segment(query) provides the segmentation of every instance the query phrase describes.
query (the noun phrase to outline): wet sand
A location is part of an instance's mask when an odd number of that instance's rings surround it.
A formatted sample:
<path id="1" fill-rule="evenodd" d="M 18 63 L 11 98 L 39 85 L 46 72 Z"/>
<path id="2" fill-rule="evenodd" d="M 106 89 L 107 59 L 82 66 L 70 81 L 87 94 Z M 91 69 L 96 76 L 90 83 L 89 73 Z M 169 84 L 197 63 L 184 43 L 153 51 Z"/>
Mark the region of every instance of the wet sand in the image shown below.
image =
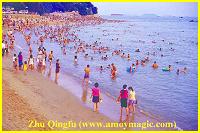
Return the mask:
<path id="1" fill-rule="evenodd" d="M 61 87 L 57 85 L 52 81 L 43 77 L 40 73 L 33 71 L 34 72 L 29 71 L 26 76 L 22 71 L 15 73 L 12 69 L 12 63 L 10 57 L 4 57 L 3 60 L 3 130 L 51 130 L 48 128 L 31 128 L 33 129 L 28 128 L 28 121 L 33 119 L 39 121 L 43 121 L 56 120 L 62 122 L 74 121 L 75 122 L 83 121 L 98 122 L 111 122 L 111 120 L 105 116 L 101 114 L 95 113 L 90 109 L 83 106 L 78 99 L 69 92 Z M 64 129 L 60 128 L 56 128 L 53 130 L 110 130 L 103 128 L 85 128 L 81 129 L 77 127 L 78 128 L 68 128 Z"/>
<path id="2" fill-rule="evenodd" d="M 3 66 L 2 70 L 3 74 L 3 130 L 125 130 L 124 128 L 100 128 L 96 127 L 80 128 L 78 126 L 75 128 L 57 128 L 55 127 L 52 129 L 47 126 L 48 121 L 53 120 L 53 121 L 66 122 L 71 121 L 77 123 L 81 121 L 90 122 L 100 122 L 104 123 L 109 122 L 117 122 L 119 121 L 114 121 L 109 118 L 101 113 L 96 113 L 90 108 L 84 105 L 76 96 L 66 89 L 67 86 L 64 88 L 58 85 L 48 78 L 34 70 L 32 72 L 30 69 L 26 75 L 22 71 L 14 72 L 12 66 L 12 59 L 10 55 L 7 57 L 3 57 Z M 144 122 L 149 119 L 152 122 L 158 122 L 141 113 L 137 112 L 136 117 L 128 119 L 132 122 Z M 38 122 L 44 122 L 46 126 L 38 128 L 29 128 L 28 126 L 31 120 L 35 120 Z M 146 128 L 142 130 L 173 130 L 168 128 Z M 126 130 L 141 130 L 141 128 L 127 128 Z M 75 87 L 70 89 L 76 89 Z M 103 99 L 105 100 L 109 98 Z"/>

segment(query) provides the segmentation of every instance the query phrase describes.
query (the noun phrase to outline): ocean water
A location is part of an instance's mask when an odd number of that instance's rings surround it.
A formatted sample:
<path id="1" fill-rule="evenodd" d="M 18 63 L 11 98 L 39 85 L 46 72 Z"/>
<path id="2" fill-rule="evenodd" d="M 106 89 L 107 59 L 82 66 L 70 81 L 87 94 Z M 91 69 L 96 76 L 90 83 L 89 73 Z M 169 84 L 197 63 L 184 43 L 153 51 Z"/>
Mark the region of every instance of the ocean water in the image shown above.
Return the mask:
<path id="1" fill-rule="evenodd" d="M 120 22 L 116 23 L 112 22 L 106 22 L 100 25 L 79 27 L 73 27 L 70 32 L 75 31 L 79 38 L 89 44 L 93 44 L 96 40 L 100 46 L 106 46 L 110 48 L 110 51 L 104 54 L 94 54 L 92 50 L 88 49 L 86 51 L 93 60 L 85 59 L 83 54 L 78 54 L 78 65 L 73 65 L 74 54 L 75 50 L 71 47 L 75 44 L 71 42 L 67 49 L 67 54 L 63 55 L 60 47 L 57 43 L 46 40 L 44 46 L 48 52 L 53 49 L 55 57 L 60 59 L 61 65 L 61 73 L 64 75 L 69 74 L 79 81 L 83 78 L 84 72 L 84 68 L 88 63 L 91 67 L 91 74 L 90 79 L 92 83 L 98 82 L 103 93 L 115 98 L 119 95 L 119 91 L 122 89 L 123 83 L 133 87 L 136 92 L 136 96 L 138 100 L 138 104 L 139 108 L 159 118 L 161 118 L 167 121 L 175 121 L 180 128 L 184 130 L 197 130 L 198 121 L 197 120 L 197 107 L 198 103 L 197 94 L 198 96 L 197 79 L 197 51 L 198 47 L 197 38 L 197 23 L 186 20 L 181 21 L 178 19 L 149 19 L 130 18 L 126 20 L 123 17 L 124 22 Z M 130 73 L 126 72 L 127 67 L 128 67 L 137 60 L 143 59 L 148 56 L 150 60 L 145 66 L 139 65 L 134 73 Z M 98 69 L 102 64 L 103 68 L 112 63 L 116 64 L 118 73 L 115 81 L 110 78 L 110 69 L 105 69 L 102 73 Z M 20 33 L 15 33 L 17 39 L 16 44 L 20 50 L 28 48 L 26 45 L 24 48 L 25 41 Z M 124 59 L 117 55 L 112 56 L 112 51 L 122 49 L 125 54 L 130 54 L 131 60 Z M 176 69 L 185 67 L 189 68 L 188 69 L 187 73 L 176 74 Z M 170 72 L 163 72 L 162 68 L 167 66 L 172 65 L 173 70 Z M 151 66 L 155 60 L 159 66 L 155 71 Z M 109 59 L 105 61 L 101 60 L 101 56 L 108 54 Z M 34 51 L 34 55 L 36 58 L 36 53 L 37 45 L 32 45 Z M 111 110 L 117 111 L 117 116 L 119 113 L 119 107 Z M 141 52 L 134 52 L 138 47 Z M 37 38 L 33 36 L 31 41 Z M 149 51 L 150 55 L 146 55 Z M 152 55 L 154 51 L 156 55 Z M 152 43 L 153 40 L 157 43 Z M 23 51 L 26 53 L 27 49 Z M 160 57 L 162 53 L 164 56 Z"/>

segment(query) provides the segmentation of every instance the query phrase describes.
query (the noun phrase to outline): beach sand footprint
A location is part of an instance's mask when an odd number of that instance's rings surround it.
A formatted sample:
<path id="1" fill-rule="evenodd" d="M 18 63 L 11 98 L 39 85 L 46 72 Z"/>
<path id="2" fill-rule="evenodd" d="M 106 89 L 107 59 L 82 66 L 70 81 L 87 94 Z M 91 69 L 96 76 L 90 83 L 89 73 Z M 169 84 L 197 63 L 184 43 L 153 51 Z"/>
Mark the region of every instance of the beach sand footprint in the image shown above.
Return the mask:
<path id="1" fill-rule="evenodd" d="M 22 80 L 22 83 L 28 84 L 31 83 L 27 80 Z"/>
<path id="2" fill-rule="evenodd" d="M 41 90 L 35 87 L 33 87 L 33 92 L 38 95 L 42 97 L 43 97 L 43 93 L 42 95 Z"/>

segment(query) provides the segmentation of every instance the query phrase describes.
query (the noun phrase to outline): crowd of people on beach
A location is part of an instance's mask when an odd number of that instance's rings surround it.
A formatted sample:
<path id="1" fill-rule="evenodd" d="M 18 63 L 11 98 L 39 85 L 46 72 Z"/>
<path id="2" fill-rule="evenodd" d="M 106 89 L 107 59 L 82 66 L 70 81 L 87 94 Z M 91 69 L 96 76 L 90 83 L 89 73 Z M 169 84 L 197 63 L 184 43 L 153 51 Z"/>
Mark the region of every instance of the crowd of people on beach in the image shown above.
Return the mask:
<path id="1" fill-rule="evenodd" d="M 130 53 L 126 53 L 123 49 L 119 49 L 111 51 L 109 47 L 102 46 L 100 41 L 96 41 L 92 44 L 88 44 L 81 40 L 78 36 L 74 30 L 72 33 L 69 32 L 70 28 L 68 25 L 73 26 L 96 25 L 104 22 L 107 21 L 99 17 L 91 16 L 79 16 L 69 17 L 53 14 L 55 15 L 38 16 L 36 17 L 31 15 L 23 18 L 15 16 L 11 17 L 7 16 L 3 18 L 3 26 L 4 30 L 3 35 L 2 51 L 3 57 L 9 54 L 9 53 L 13 53 L 13 67 L 16 73 L 20 70 L 24 71 L 26 75 L 28 70 L 32 71 L 36 69 L 41 73 L 45 71 L 48 62 L 50 70 L 54 61 L 55 61 L 55 82 L 58 83 L 59 74 L 61 69 L 60 61 L 54 54 L 53 50 L 47 51 L 44 46 L 44 42 L 48 39 L 52 42 L 57 43 L 61 48 L 61 54 L 66 55 L 68 50 L 66 49 L 75 50 L 73 63 L 77 66 L 81 53 L 84 54 L 84 58 L 92 60 L 95 59 L 86 52 L 90 50 L 101 55 L 100 58 L 102 60 L 108 60 L 114 56 L 118 56 L 130 62 L 132 62 L 130 67 L 127 68 L 127 72 L 132 73 L 136 72 L 139 65 L 144 66 L 151 61 L 149 52 L 147 52 L 147 56 L 143 59 L 134 61 L 131 57 Z M 134 90 L 130 85 L 127 90 L 127 85 L 123 85 L 121 90 L 119 96 L 116 101 L 121 103 L 120 116 L 122 118 L 122 111 L 125 107 L 127 116 L 135 111 L 135 106 L 137 103 L 136 94 Z M 18 54 L 14 52 L 15 46 L 15 32 L 18 32 L 22 34 L 26 43 L 24 46 L 28 46 L 28 54 L 23 54 L 24 51 L 20 51 Z M 95 83 L 92 92 L 91 99 L 94 104 L 94 110 L 95 112 L 99 110 L 99 104 L 102 100 L 100 91 L 98 83 Z M 105 66 L 100 65 L 99 70 L 102 71 L 106 69 L 110 70 L 110 76 L 114 81 L 117 77 L 118 70 L 116 64 L 112 63 Z M 88 87 L 90 80 L 90 67 L 89 63 L 84 69 L 85 74 L 83 78 L 82 85 Z M 177 75 L 181 73 L 187 73 L 187 67 L 177 69 Z M 173 70 L 171 65 L 169 65 L 165 68 L 162 68 L 163 71 L 171 71 Z M 158 69 L 159 65 L 155 60 L 151 67 L 154 69 Z M 32 45 L 37 45 L 38 47 L 37 51 L 33 51 Z M 142 52 L 138 47 L 134 52 Z M 33 40 L 33 36 L 37 37 L 39 39 Z M 37 54 L 34 58 L 34 52 L 37 52 Z M 109 52 L 112 52 L 111 56 L 108 56 Z M 155 51 L 151 54 L 155 57 Z M 163 51 L 160 47 L 158 51 Z M 60 25 L 54 27 L 53 25 Z M 26 31 L 29 31 L 28 35 Z M 154 40 L 152 43 L 156 43 Z M 114 22 L 119 22 L 117 21 L 111 21 Z M 163 55 L 161 53 L 161 58 Z M 26 56 L 26 58 L 23 57 Z"/>

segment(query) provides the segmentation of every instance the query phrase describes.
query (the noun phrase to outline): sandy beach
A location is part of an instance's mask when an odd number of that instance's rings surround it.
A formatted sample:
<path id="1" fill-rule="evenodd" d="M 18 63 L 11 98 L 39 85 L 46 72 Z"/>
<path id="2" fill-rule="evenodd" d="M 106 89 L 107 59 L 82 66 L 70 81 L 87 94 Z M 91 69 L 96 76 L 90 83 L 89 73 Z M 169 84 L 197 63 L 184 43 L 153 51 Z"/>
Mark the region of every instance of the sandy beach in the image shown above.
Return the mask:
<path id="1" fill-rule="evenodd" d="M 144 130 L 197 130 L 197 118 L 197 89 L 197 49 L 198 44 L 197 39 L 197 23 L 191 22 L 184 18 L 176 17 L 152 17 L 152 15 L 132 17 L 118 14 L 110 15 L 104 15 L 92 14 L 93 10 L 87 10 L 88 15 L 82 15 L 77 11 L 66 11 L 68 12 L 53 11 L 40 15 L 36 12 L 21 13 L 16 11 L 13 14 L 8 8 L 4 8 L 2 27 L 2 91 L 3 131 L 14 131 L 19 130 L 26 131 L 31 130 L 48 131 L 52 130 L 56 131 L 63 130 L 129 130 L 133 131 Z"/>
<path id="2" fill-rule="evenodd" d="M 52 81 L 43 77 L 43 76 L 36 72 L 29 72 L 26 76 L 21 72 L 15 73 L 12 69 L 10 60 L 3 59 L 3 130 L 80 130 L 79 128 L 65 128 L 67 129 L 59 128 L 51 129 L 47 127 L 43 128 L 28 128 L 29 121 L 32 120 L 42 121 L 55 120 L 62 122 L 72 121 L 77 122 L 81 121 L 102 122 L 108 122 L 112 120 L 100 114 L 95 113 L 90 109 L 83 106 L 76 97 L 75 97 L 69 92 L 61 87 L 57 85 Z M 83 128 L 82 130 L 93 130 L 98 129 L 96 128 Z M 99 130 L 105 130 L 105 128 L 98 128 Z"/>

